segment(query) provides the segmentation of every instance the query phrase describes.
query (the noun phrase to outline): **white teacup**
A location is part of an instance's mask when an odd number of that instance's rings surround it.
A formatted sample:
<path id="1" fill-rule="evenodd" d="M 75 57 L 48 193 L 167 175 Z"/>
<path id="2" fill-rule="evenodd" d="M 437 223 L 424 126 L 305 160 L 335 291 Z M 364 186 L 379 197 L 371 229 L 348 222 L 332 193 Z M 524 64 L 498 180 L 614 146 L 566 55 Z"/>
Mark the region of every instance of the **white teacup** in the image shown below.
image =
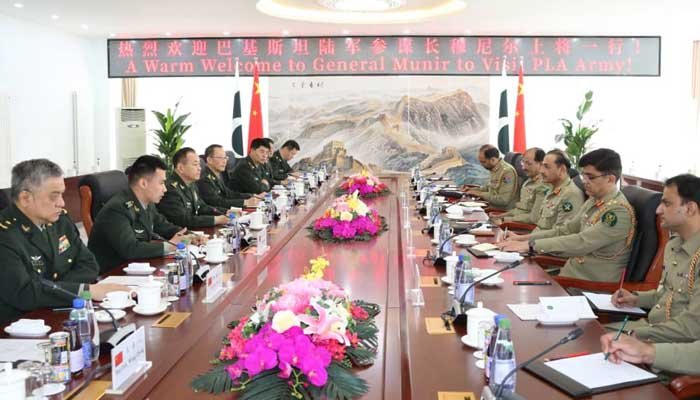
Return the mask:
<path id="1" fill-rule="evenodd" d="M 160 306 L 161 302 L 161 288 L 162 284 L 159 282 L 154 280 L 141 284 L 137 289 L 130 292 L 131 293 L 136 293 L 138 297 L 138 306 L 145 310 L 149 310 L 154 309 Z"/>
<path id="2" fill-rule="evenodd" d="M 250 214 L 250 226 L 254 227 L 258 227 L 262 225 L 263 223 L 263 213 L 258 211 L 257 211 Z"/>
<path id="3" fill-rule="evenodd" d="M 448 281 L 454 283 L 455 271 L 456 265 L 459 260 L 459 257 L 455 255 L 451 255 L 444 258 L 446 263 L 446 276 Z"/>
<path id="4" fill-rule="evenodd" d="M 476 241 L 476 239 L 475 235 L 469 234 L 461 234 L 457 239 L 458 242 L 467 243 L 471 243 Z"/>
<path id="5" fill-rule="evenodd" d="M 151 268 L 149 263 L 141 262 L 138 262 L 134 263 L 130 263 L 128 264 L 128 268 L 134 270 L 147 270 L 150 268 Z"/>
<path id="6" fill-rule="evenodd" d="M 224 240 L 220 238 L 215 238 L 209 240 L 206 244 L 207 259 L 219 260 L 224 257 L 223 246 L 224 248 Z"/>
<path id="7" fill-rule="evenodd" d="M 304 194 L 304 182 L 302 181 L 295 181 L 294 183 L 295 195 L 298 196 L 303 196 Z"/>
<path id="8" fill-rule="evenodd" d="M 105 298 L 108 302 L 110 306 L 119 307 L 125 307 L 128 305 L 130 298 L 130 292 L 124 291 L 114 291 L 105 293 Z"/>

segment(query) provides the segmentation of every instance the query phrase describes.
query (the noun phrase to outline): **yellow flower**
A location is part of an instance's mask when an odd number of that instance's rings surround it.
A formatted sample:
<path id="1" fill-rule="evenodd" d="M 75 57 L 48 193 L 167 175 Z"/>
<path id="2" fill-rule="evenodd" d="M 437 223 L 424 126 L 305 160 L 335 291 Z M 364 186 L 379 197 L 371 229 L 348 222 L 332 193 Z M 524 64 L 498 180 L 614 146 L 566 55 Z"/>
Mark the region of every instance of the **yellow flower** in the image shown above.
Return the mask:
<path id="1" fill-rule="evenodd" d="M 278 312 L 273 316 L 272 323 L 272 329 L 278 333 L 283 333 L 293 326 L 300 326 L 300 322 L 297 317 L 292 311 L 288 310 L 283 310 Z"/>
<path id="2" fill-rule="evenodd" d="M 365 169 L 363 169 L 360 174 L 361 176 L 365 177 L 369 177 L 369 172 Z"/>
<path id="3" fill-rule="evenodd" d="M 311 267 L 305 269 L 305 274 L 301 277 L 307 280 L 317 280 L 323 278 L 325 268 L 329 265 L 329 261 L 322 257 L 318 257 L 318 258 L 310 260 Z"/>
<path id="4" fill-rule="evenodd" d="M 340 216 L 340 220 L 343 221 L 352 221 L 353 217 L 352 213 L 350 212 L 342 212 Z"/>

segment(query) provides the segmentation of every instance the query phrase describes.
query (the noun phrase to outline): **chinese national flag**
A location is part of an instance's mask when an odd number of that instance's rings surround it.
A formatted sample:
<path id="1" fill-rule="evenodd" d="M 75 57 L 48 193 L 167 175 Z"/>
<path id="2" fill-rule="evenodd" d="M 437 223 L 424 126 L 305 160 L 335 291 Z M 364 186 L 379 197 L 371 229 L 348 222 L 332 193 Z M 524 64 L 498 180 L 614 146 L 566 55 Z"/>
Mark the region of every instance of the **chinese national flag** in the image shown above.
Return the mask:
<path id="1" fill-rule="evenodd" d="M 523 154 L 526 150 L 526 137 L 525 118 L 524 109 L 525 109 L 524 100 L 523 66 L 521 61 L 519 70 L 518 89 L 516 104 L 513 151 Z"/>
<path id="2" fill-rule="evenodd" d="M 254 139 L 260 138 L 264 138 L 263 129 L 263 124 L 260 91 L 259 76 L 257 64 L 254 65 L 254 77 L 252 93 L 250 117 L 248 136 L 248 150 L 250 150 L 251 144 Z"/>

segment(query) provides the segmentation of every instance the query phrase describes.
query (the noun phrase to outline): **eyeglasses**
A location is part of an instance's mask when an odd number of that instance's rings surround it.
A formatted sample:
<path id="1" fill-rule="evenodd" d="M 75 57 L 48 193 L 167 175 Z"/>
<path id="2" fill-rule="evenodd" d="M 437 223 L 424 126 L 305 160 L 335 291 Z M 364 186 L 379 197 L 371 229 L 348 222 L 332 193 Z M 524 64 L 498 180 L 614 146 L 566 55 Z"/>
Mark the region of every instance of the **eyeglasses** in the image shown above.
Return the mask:
<path id="1" fill-rule="evenodd" d="M 582 174 L 582 180 L 591 181 L 596 179 L 602 177 L 610 175 L 611 174 L 590 175 L 592 174 Z"/>

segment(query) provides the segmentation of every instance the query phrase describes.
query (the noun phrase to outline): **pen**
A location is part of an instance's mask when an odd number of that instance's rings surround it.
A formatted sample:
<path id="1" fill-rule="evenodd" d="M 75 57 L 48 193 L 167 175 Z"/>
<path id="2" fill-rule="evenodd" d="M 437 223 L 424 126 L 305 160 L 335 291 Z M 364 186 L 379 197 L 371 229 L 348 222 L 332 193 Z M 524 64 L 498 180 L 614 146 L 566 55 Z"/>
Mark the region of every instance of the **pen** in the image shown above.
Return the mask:
<path id="1" fill-rule="evenodd" d="M 626 273 L 627 268 L 626 266 L 623 270 L 620 281 L 619 288 L 617 292 L 617 296 L 615 297 L 619 298 L 622 296 L 622 292 L 621 292 L 623 285 Z"/>
<path id="2" fill-rule="evenodd" d="M 621 326 L 620 327 L 616 335 L 613 340 L 613 341 L 617 341 L 619 338 L 629 318 L 629 315 L 626 315 Z M 607 360 L 610 354 L 610 352 L 606 352 L 605 355 L 604 360 Z"/>

